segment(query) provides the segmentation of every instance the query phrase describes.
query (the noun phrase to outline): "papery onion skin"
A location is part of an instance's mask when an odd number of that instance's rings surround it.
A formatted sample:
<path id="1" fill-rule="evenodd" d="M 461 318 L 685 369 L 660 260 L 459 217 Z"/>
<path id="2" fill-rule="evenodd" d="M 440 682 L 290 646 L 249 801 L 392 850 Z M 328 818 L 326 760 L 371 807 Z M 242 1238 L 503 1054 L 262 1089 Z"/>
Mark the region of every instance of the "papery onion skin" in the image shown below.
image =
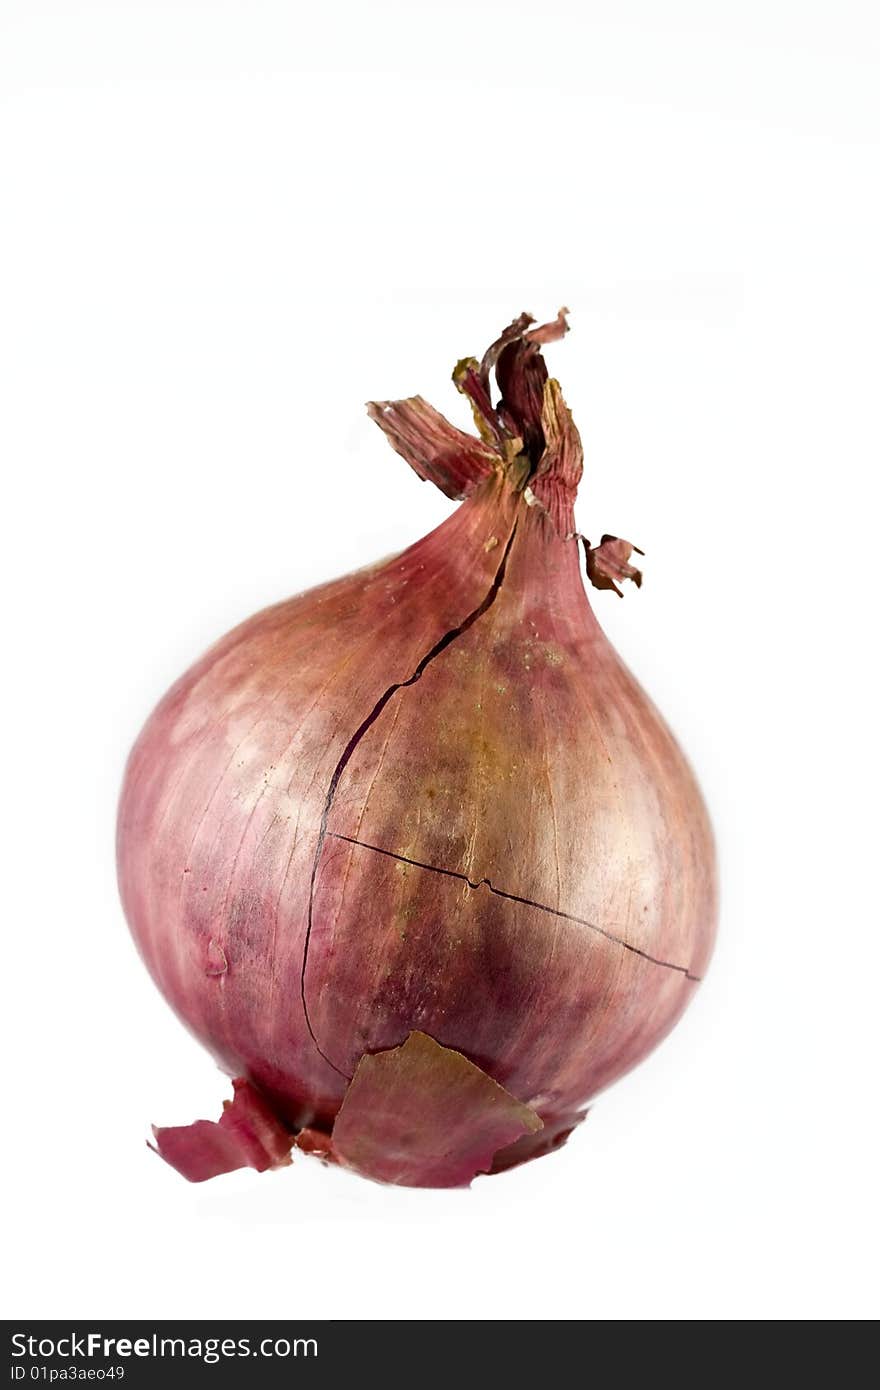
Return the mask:
<path id="1" fill-rule="evenodd" d="M 561 1142 L 595 1095 L 648 1054 L 681 1015 L 708 963 L 716 924 L 716 877 L 712 834 L 699 789 L 672 734 L 603 634 L 585 595 L 571 509 L 580 469 L 580 442 L 555 383 L 534 375 L 540 341 L 506 370 L 506 401 L 482 419 L 485 444 L 428 422 L 423 453 L 412 458 L 421 416 L 411 401 L 374 407 L 374 415 L 418 472 L 466 499 L 443 525 L 399 556 L 258 613 L 219 642 L 172 688 L 148 721 L 130 757 L 119 810 L 118 857 L 122 899 L 134 937 L 162 993 L 227 1072 L 257 1087 L 286 1125 L 329 1134 L 361 1057 L 400 1046 L 415 1031 L 461 1053 L 540 1117 L 544 1127 L 496 1153 L 496 1169 L 539 1154 Z M 625 578 L 630 547 L 609 537 L 591 560 L 593 582 Z"/>
<path id="2" fill-rule="evenodd" d="M 253 1167 L 260 1172 L 290 1164 L 291 1136 L 287 1128 L 256 1089 L 242 1077 L 233 1081 L 233 1099 L 224 1103 L 223 1112 L 218 1122 L 202 1120 L 180 1127 L 153 1127 L 154 1144 L 149 1145 L 191 1182 L 201 1182 L 243 1166 Z"/>

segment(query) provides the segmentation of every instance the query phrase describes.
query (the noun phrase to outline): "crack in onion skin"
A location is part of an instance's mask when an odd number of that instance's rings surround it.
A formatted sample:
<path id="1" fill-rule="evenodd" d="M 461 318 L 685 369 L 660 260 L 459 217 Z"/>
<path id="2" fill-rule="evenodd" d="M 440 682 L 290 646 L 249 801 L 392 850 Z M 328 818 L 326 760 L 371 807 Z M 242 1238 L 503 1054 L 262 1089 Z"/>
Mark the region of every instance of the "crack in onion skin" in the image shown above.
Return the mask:
<path id="1" fill-rule="evenodd" d="M 717 915 L 712 833 L 696 782 L 673 736 L 601 631 L 585 595 L 571 508 L 582 465 L 580 442 L 556 382 L 546 378 L 539 344 L 563 332 L 564 320 L 535 331 L 523 315 L 496 345 L 510 397 L 491 407 L 485 363 L 459 363 L 457 382 L 474 403 L 482 438 L 452 466 L 450 435 L 434 418 L 418 448 L 418 414 L 389 401 L 373 416 L 420 475 L 468 496 L 447 521 L 401 555 L 263 611 L 222 639 L 171 689 L 148 721 L 129 759 L 120 806 L 117 859 L 123 904 L 136 942 L 162 993 L 225 1070 L 255 1085 L 286 1127 L 328 1135 L 362 1057 L 397 1049 L 415 1031 L 462 1055 L 543 1120 L 544 1130 L 499 1145 L 496 1171 L 562 1143 L 596 1094 L 648 1054 L 679 1018 L 709 960 Z M 485 881 L 505 888 L 505 897 L 471 886 Z M 441 868 L 445 877 L 401 860 Z M 486 472 L 493 441 L 498 465 Z"/>

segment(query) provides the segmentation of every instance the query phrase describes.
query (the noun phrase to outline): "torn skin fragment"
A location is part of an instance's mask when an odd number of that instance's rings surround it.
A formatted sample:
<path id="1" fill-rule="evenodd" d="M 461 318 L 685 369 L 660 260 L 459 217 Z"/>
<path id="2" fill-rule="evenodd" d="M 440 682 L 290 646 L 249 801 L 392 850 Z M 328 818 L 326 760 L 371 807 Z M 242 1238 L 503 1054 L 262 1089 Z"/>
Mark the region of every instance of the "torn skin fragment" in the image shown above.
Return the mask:
<path id="1" fill-rule="evenodd" d="M 225 1102 L 219 1121 L 198 1120 L 188 1126 L 153 1128 L 155 1145 L 148 1145 L 190 1182 L 200 1182 L 243 1167 L 252 1167 L 259 1172 L 290 1164 L 294 1136 L 277 1118 L 261 1095 L 243 1078 L 233 1079 L 234 1099 Z"/>
<path id="2" fill-rule="evenodd" d="M 643 555 L 643 551 L 628 541 L 607 534 L 602 536 L 599 546 L 591 548 L 589 541 L 582 537 L 586 558 L 587 576 L 596 589 L 612 589 L 619 596 L 623 596 L 615 581 L 631 580 L 637 587 L 641 587 L 643 572 L 628 563 L 632 553 Z"/>
<path id="3" fill-rule="evenodd" d="M 490 1171 L 495 1153 L 543 1127 L 537 1112 L 520 1102 L 460 1053 L 444 1047 L 424 1033 L 413 1031 L 401 1046 L 361 1057 L 332 1130 L 333 1152 L 339 1162 L 374 1180 L 414 1187 L 467 1187 L 475 1176 Z"/>

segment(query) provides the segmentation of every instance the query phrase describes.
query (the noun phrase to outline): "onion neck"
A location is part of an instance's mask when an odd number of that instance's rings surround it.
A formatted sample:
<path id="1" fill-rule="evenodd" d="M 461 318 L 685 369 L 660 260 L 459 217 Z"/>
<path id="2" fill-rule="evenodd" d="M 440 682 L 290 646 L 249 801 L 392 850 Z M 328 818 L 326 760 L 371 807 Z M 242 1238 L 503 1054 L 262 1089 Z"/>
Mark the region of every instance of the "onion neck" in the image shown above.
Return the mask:
<path id="1" fill-rule="evenodd" d="M 505 578 L 507 602 L 513 605 L 528 628 L 552 629 L 557 639 L 577 642 L 593 639 L 601 632 L 585 586 L 578 534 L 562 535 L 548 512 L 534 503 L 530 505 L 524 495 L 518 512 L 516 530 L 509 556 Z"/>
<path id="2" fill-rule="evenodd" d="M 552 322 L 536 327 L 530 314 L 520 314 L 489 347 L 481 359 L 464 358 L 455 367 L 452 379 L 471 407 L 478 436 L 457 429 L 420 396 L 368 404 L 368 411 L 397 451 L 422 479 L 431 481 L 450 498 L 479 500 L 504 492 L 517 507 L 520 501 L 545 520 L 541 529 L 546 541 L 567 544 L 578 539 L 574 519 L 574 504 L 583 469 L 583 451 L 579 433 L 556 380 L 549 377 L 541 348 L 569 331 L 564 308 Z M 640 585 L 641 573 L 628 563 L 634 546 L 605 534 L 597 548 L 584 539 L 588 577 L 595 586 L 621 592 L 617 583 L 626 577 Z"/>

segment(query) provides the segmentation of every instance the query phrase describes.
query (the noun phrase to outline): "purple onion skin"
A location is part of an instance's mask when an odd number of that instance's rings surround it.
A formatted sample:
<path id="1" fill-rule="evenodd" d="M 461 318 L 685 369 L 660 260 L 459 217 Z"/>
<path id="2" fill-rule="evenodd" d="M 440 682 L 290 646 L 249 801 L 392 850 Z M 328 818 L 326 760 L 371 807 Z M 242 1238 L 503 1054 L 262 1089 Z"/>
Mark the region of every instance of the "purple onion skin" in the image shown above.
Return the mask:
<path id="1" fill-rule="evenodd" d="M 329 1132 L 361 1057 L 403 1044 L 414 1029 L 463 1054 L 540 1117 L 544 1126 L 496 1154 L 496 1169 L 542 1153 L 562 1141 L 596 1094 L 643 1059 L 676 1023 L 707 967 L 716 927 L 716 872 L 711 828 L 694 776 L 670 731 L 604 636 L 586 598 L 577 543 L 566 526 L 579 469 L 569 468 L 568 497 L 556 507 L 552 465 L 543 479 L 543 505 L 504 469 L 475 480 L 472 493 L 445 523 L 402 555 L 267 609 L 224 637 L 171 689 L 145 725 L 127 764 L 118 825 L 119 880 L 126 916 L 144 960 L 166 999 L 227 1072 L 252 1082 L 288 1126 Z"/>

